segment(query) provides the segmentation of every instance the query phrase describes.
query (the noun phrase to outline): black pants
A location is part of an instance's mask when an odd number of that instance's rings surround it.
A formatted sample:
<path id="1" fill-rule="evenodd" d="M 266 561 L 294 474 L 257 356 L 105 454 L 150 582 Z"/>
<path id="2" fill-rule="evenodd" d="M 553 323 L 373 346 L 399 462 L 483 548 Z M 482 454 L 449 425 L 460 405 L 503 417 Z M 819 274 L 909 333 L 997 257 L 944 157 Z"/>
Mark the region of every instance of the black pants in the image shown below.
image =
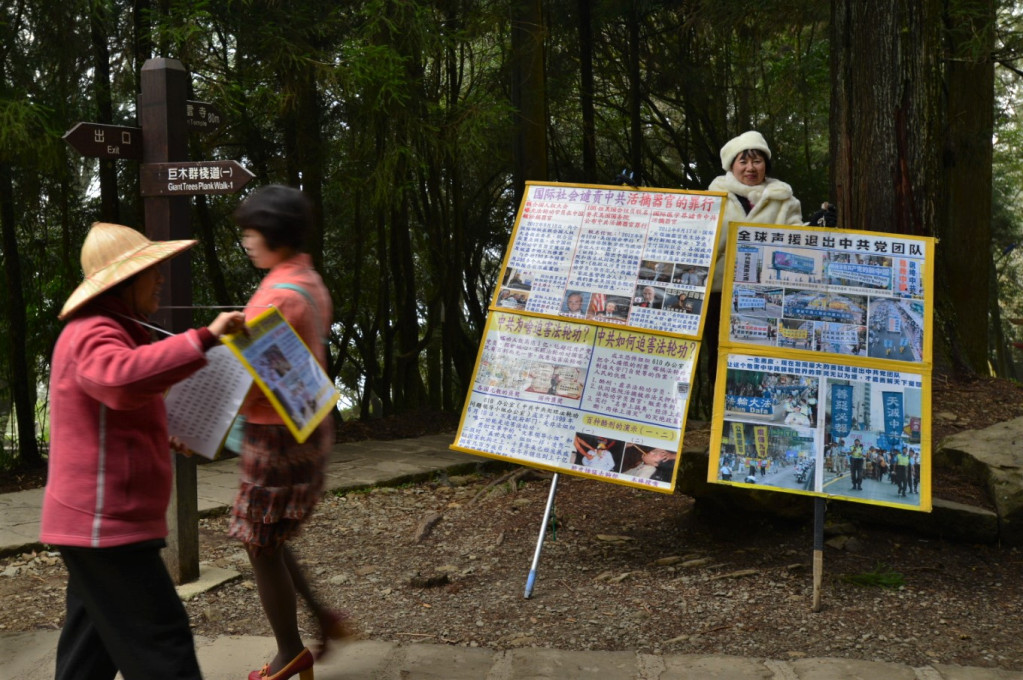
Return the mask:
<path id="1" fill-rule="evenodd" d="M 57 647 L 56 680 L 113 680 L 118 669 L 126 680 L 202 680 L 187 615 L 159 553 L 165 542 L 158 540 L 112 548 L 89 548 L 61 547 L 60 552 L 68 570 L 66 618 Z"/>
<path id="2" fill-rule="evenodd" d="M 854 488 L 860 488 L 863 478 L 864 458 L 857 458 L 853 457 L 850 461 L 850 474 L 852 483 Z"/>

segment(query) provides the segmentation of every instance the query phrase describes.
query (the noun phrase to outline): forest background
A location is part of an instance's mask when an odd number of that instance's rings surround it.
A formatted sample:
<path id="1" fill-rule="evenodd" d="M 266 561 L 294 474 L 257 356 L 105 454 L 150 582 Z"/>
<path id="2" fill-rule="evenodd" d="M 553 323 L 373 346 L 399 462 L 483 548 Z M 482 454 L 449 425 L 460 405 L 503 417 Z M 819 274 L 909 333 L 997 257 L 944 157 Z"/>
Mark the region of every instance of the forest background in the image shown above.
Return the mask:
<path id="1" fill-rule="evenodd" d="M 773 175 L 791 184 L 807 219 L 827 200 L 837 207 L 840 228 L 937 236 L 935 368 L 957 377 L 993 374 L 1015 379 L 1014 351 L 1023 304 L 1020 249 L 1023 128 L 1019 115 L 1023 13 L 1018 3 L 1001 0 L 670 0 L 218 0 L 0 0 L 0 253 L 2 260 L 0 339 L 0 470 L 41 464 L 46 456 L 48 360 L 61 326 L 56 313 L 81 278 L 78 250 L 92 221 L 113 221 L 145 230 L 137 162 L 81 158 L 61 138 L 78 121 L 135 126 L 141 67 L 157 55 L 180 60 L 192 78 L 189 99 L 211 102 L 224 118 L 216 132 L 189 136 L 191 160 L 237 160 L 256 174 L 247 189 L 278 182 L 303 188 L 316 204 L 315 234 L 310 251 L 336 302 L 330 366 L 350 418 L 367 419 L 416 412 L 458 412 L 465 396 L 494 285 L 526 180 L 618 184 L 624 176 L 644 186 L 703 190 L 720 171 L 719 148 L 747 128 L 761 130 L 772 147 Z M 197 305 L 241 305 L 261 277 L 244 255 L 229 216 L 244 194 L 194 198 L 193 302 Z M 699 375 L 690 415 L 708 415 L 710 397 Z"/>

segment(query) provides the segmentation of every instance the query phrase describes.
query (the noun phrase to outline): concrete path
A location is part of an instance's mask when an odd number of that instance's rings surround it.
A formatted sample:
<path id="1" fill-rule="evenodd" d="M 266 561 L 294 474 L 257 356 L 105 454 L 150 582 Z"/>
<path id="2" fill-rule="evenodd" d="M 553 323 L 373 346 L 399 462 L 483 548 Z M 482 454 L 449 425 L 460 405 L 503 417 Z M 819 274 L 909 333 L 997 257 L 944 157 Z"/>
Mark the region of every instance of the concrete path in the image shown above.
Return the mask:
<path id="1" fill-rule="evenodd" d="M 328 464 L 325 488 L 332 490 L 348 490 L 384 484 L 394 485 L 427 479 L 441 469 L 453 473 L 471 470 L 489 459 L 449 450 L 453 435 L 434 435 L 420 438 L 386 441 L 365 441 L 340 444 L 335 446 Z M 0 495 L 0 556 L 39 547 L 38 536 L 43 489 L 35 489 Z M 205 463 L 197 465 L 198 507 L 200 516 L 224 511 L 233 501 L 238 485 L 237 458 Z"/>
<path id="2" fill-rule="evenodd" d="M 834 680 L 1023 680 L 1023 672 L 941 665 L 914 667 L 887 663 L 841 659 L 802 659 L 789 661 L 722 656 L 670 655 L 657 656 L 630 652 L 585 652 L 524 647 L 505 651 L 423 643 L 404 644 L 367 640 L 344 645 L 315 666 L 316 680 Z M 339 490 L 423 480 L 441 471 L 453 474 L 469 472 L 488 459 L 450 451 L 451 435 L 437 435 L 414 439 L 347 443 L 335 446 L 328 469 L 327 488 Z M 205 680 L 239 680 L 263 664 L 275 649 L 271 638 L 248 636 L 226 636 L 217 638 L 196 638 L 196 645 Z M 0 634 L 0 680 L 49 680 L 53 677 L 58 630 Z M 37 547 L 42 490 L 0 494 L 0 554 L 13 554 Z M 198 465 L 198 493 L 200 514 L 220 512 L 232 502 L 237 483 L 235 459 Z M 208 569 L 199 583 L 180 588 L 183 597 L 216 581 L 219 575 Z"/>

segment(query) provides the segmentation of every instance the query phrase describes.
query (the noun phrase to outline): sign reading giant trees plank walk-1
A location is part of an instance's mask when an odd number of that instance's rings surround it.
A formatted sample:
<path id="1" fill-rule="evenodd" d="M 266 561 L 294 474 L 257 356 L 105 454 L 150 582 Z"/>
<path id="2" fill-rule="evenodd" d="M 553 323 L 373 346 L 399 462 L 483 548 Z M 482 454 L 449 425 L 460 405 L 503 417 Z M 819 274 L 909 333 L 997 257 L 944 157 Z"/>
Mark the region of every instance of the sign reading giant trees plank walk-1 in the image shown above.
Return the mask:
<path id="1" fill-rule="evenodd" d="M 140 188 L 142 196 L 181 196 L 205 194 L 223 194 L 236 193 L 255 176 L 235 161 L 208 161 L 165 163 L 148 163 L 140 166 Z"/>

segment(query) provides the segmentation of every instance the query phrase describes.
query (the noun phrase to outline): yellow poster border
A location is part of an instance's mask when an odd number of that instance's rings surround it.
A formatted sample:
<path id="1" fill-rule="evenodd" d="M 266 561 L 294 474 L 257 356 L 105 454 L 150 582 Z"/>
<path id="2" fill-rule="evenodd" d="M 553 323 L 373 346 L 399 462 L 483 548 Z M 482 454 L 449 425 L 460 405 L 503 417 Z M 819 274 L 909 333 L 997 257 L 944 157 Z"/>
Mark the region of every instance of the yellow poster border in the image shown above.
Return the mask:
<path id="1" fill-rule="evenodd" d="M 304 426 L 299 428 L 288 411 L 276 396 L 260 374 L 244 355 L 244 351 L 238 344 L 247 344 L 239 339 L 239 334 L 221 336 L 221 342 L 228 347 L 253 378 L 254 382 L 267 398 L 297 442 L 303 443 L 335 406 L 339 398 L 339 393 L 302 338 L 288 322 L 276 307 L 272 306 L 245 323 L 249 329 L 262 325 L 275 315 L 280 319 L 279 323 L 284 325 L 297 339 L 327 380 L 331 390 L 331 398 L 312 415 Z"/>
<path id="2" fill-rule="evenodd" d="M 744 229 L 814 233 L 836 237 L 845 236 L 893 239 L 924 243 L 923 298 L 925 320 L 933 319 L 935 251 L 938 240 L 934 237 L 797 225 L 782 225 L 751 223 L 732 223 L 729 227 L 724 263 L 733 263 L 732 271 L 726 271 L 722 288 L 719 356 L 715 386 L 707 479 L 708 483 L 845 501 L 912 511 L 929 512 L 933 509 L 932 490 L 932 454 L 931 425 L 932 419 L 933 323 L 925 323 L 921 362 L 910 362 L 768 346 L 733 341 L 730 337 L 732 310 L 731 300 L 735 290 L 734 269 L 739 247 L 738 234 Z M 725 416 L 726 381 L 728 357 L 734 354 L 757 356 L 921 375 L 921 435 L 920 439 L 921 473 L 919 492 L 920 503 L 914 506 L 890 501 L 857 498 L 841 494 L 772 487 L 717 479 L 719 473 Z M 819 417 L 823 418 L 823 395 L 818 395 L 822 406 Z"/>
<path id="3" fill-rule="evenodd" d="M 775 492 L 895 508 L 910 511 L 929 512 L 933 509 L 932 490 L 932 441 L 930 424 L 932 405 L 932 376 L 930 371 L 900 371 L 904 373 L 918 373 L 921 377 L 921 436 L 919 445 L 921 457 L 921 473 L 919 489 L 920 504 L 915 506 L 903 503 L 858 498 L 844 494 L 772 487 L 733 480 L 727 481 L 717 479 L 720 468 L 721 447 L 723 442 L 725 414 L 725 384 L 729 354 L 761 356 L 755 353 L 732 351 L 722 351 L 719 356 L 713 407 L 713 414 L 710 441 L 707 482 L 761 491 Z M 781 359 L 785 357 L 771 355 L 770 358 Z M 859 368 L 874 368 L 866 365 Z M 808 360 L 799 357 L 800 362 Z M 822 407 L 820 417 L 824 418 Z M 823 405 L 823 397 L 818 401 Z"/>
<path id="4" fill-rule="evenodd" d="M 628 185 L 611 185 L 546 181 L 527 181 L 521 202 L 517 210 L 511 234 L 501 264 L 488 311 L 509 312 L 497 304 L 508 269 L 508 265 L 519 228 L 529 188 L 538 186 L 619 191 L 643 193 L 666 193 L 686 195 L 703 195 L 721 198 L 722 204 L 715 232 L 715 244 L 720 241 L 724 220 L 724 206 L 727 199 L 727 192 L 648 187 L 635 187 Z M 590 319 L 583 319 L 588 325 L 639 330 L 645 333 L 692 339 L 698 342 L 702 340 L 706 316 L 707 305 L 711 292 L 717 258 L 713 256 L 708 269 L 707 284 L 704 293 L 704 303 L 701 308 L 700 319 L 696 335 L 690 335 L 655 329 L 639 329 L 628 325 Z M 562 320 L 573 318 L 558 315 L 524 310 L 517 310 L 511 313 L 538 318 Z"/>
<path id="5" fill-rule="evenodd" d="M 922 351 L 924 359 L 920 362 L 912 362 L 846 355 L 778 347 L 766 348 L 762 345 L 732 341 L 729 337 L 729 329 L 733 313 L 730 304 L 735 288 L 734 275 L 726 273 L 722 289 L 721 322 L 719 332 L 719 347 L 732 349 L 745 348 L 751 351 L 762 352 L 775 356 L 807 360 L 813 357 L 818 361 L 828 358 L 841 358 L 841 363 L 870 368 L 884 368 L 888 370 L 931 370 L 933 366 L 932 356 L 933 344 L 933 324 L 925 324 Z M 927 247 L 924 258 L 924 314 L 927 319 L 933 318 L 934 293 L 933 280 L 935 261 L 934 249 L 938 239 L 931 237 L 851 230 L 794 225 L 778 225 L 751 223 L 734 223 L 729 226 L 725 263 L 732 263 L 736 261 L 739 245 L 736 237 L 740 229 L 747 228 L 804 232 L 808 231 L 830 236 L 849 235 L 895 238 L 926 243 Z"/>
<path id="6" fill-rule="evenodd" d="M 555 317 L 551 318 L 547 315 L 528 315 L 499 309 L 494 313 L 488 315 L 474 365 L 469 389 L 460 416 L 454 442 L 448 447 L 453 450 L 490 459 L 513 463 L 560 474 L 566 474 L 582 478 L 666 494 L 674 493 L 680 468 L 686 425 L 689 413 L 689 401 L 688 396 L 678 431 L 678 443 L 675 451 L 676 461 L 669 486 L 665 488 L 649 485 L 627 479 L 617 479 L 576 470 L 569 466 L 563 467 L 501 454 L 469 448 L 458 444 L 472 400 L 474 386 L 478 376 L 487 338 L 500 315 L 547 319 L 571 325 L 580 325 L 597 328 L 597 324 L 593 324 L 583 320 Z M 690 386 L 698 368 L 699 354 L 702 344 L 699 340 L 684 336 L 673 336 L 693 346 L 693 358 L 689 378 Z M 644 329 L 627 328 L 611 325 L 611 330 L 620 330 L 641 335 L 664 335 L 649 332 Z"/>

